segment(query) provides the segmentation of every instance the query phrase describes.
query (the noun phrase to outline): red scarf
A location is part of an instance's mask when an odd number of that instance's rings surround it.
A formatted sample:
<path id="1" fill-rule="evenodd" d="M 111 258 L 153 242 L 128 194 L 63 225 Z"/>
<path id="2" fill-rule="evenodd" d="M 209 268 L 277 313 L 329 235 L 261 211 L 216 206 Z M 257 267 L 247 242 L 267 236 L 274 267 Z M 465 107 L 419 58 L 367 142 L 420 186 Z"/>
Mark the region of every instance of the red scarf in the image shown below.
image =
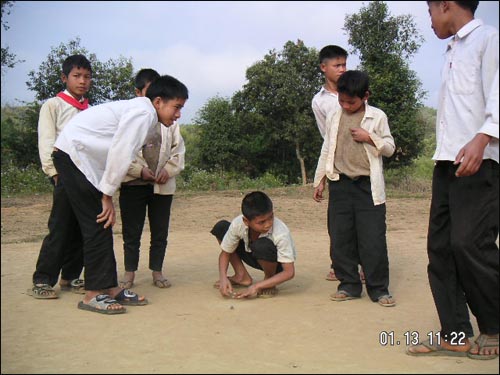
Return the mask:
<path id="1" fill-rule="evenodd" d="M 78 109 L 83 110 L 87 109 L 88 107 L 88 99 L 84 99 L 83 103 L 77 100 L 73 97 L 64 93 L 65 92 L 61 92 L 57 94 L 57 98 L 58 96 L 66 102 Z"/>

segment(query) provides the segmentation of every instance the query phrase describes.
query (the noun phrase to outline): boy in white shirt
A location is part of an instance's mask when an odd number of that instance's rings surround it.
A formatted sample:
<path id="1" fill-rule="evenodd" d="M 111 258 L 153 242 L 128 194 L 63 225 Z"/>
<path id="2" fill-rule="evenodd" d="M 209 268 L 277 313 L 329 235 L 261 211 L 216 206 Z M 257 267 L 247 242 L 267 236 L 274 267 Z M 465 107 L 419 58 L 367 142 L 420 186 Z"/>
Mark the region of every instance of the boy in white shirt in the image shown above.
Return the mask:
<path id="1" fill-rule="evenodd" d="M 78 305 L 80 309 L 107 314 L 120 314 L 126 311 L 123 305 L 146 305 L 148 300 L 128 290 L 118 287 L 116 260 L 114 255 L 112 226 L 116 219 L 112 196 L 119 188 L 132 162 L 141 148 L 154 133 L 155 126 L 159 121 L 165 126 L 171 126 L 181 115 L 181 111 L 188 97 L 188 91 L 185 85 L 171 76 L 161 76 L 152 83 L 144 97 L 102 104 L 81 113 L 73 118 L 62 131 L 55 144 L 56 149 L 53 154 L 54 163 L 66 188 L 67 194 L 76 217 L 80 225 L 84 241 L 85 297 Z"/>
<path id="2" fill-rule="evenodd" d="M 219 221 L 210 232 L 217 238 L 221 248 L 219 259 L 219 279 L 214 285 L 223 296 L 235 298 L 272 297 L 277 293 L 277 285 L 293 278 L 295 274 L 294 264 L 296 257 L 295 246 L 288 227 L 279 219 L 274 216 L 273 205 L 269 197 L 263 192 L 257 191 L 246 194 L 242 201 L 242 214 L 233 219 L 231 223 L 225 220 Z M 254 284 L 250 275 L 244 266 L 243 262 L 252 267 L 264 271 L 264 279 Z M 244 286 L 248 289 L 238 293 L 233 292 L 233 287 Z M 229 264 L 233 267 L 235 274 L 228 277 L 227 272 Z"/>

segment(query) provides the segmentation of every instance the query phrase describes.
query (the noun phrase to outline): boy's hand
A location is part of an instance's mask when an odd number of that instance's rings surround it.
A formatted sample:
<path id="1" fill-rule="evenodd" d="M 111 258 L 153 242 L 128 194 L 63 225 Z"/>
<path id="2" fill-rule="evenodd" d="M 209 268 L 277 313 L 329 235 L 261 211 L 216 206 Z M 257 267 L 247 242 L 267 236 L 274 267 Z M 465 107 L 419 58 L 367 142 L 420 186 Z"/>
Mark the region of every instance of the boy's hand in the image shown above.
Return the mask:
<path id="1" fill-rule="evenodd" d="M 368 132 L 366 130 L 356 127 L 358 128 L 352 128 L 351 130 L 351 134 L 354 141 L 359 142 L 365 142 L 374 145 L 373 142 L 370 137 Z"/>
<path id="2" fill-rule="evenodd" d="M 104 228 L 109 228 L 107 227 L 112 226 L 115 224 L 116 218 L 115 211 L 112 199 L 112 197 L 107 195 L 103 194 L 102 199 L 101 198 L 103 210 L 98 216 L 97 214 L 97 218 L 96 222 L 99 223 L 104 222 Z"/>
<path id="3" fill-rule="evenodd" d="M 158 175 L 155 180 L 156 183 L 160 184 L 164 184 L 168 181 L 169 177 L 169 176 L 168 172 L 164 169 L 162 168 L 158 174 Z"/>
<path id="4" fill-rule="evenodd" d="M 226 297 L 230 297 L 233 296 L 233 289 L 231 283 L 227 277 L 220 279 L 219 288 L 219 290 L 222 296 Z"/>
<path id="5" fill-rule="evenodd" d="M 491 137 L 485 134 L 479 133 L 468 143 L 459 151 L 454 162 L 455 165 L 460 164 L 460 165 L 455 173 L 456 177 L 463 177 L 470 176 L 476 173 L 479 169 L 483 161 L 484 150 L 487 145 L 491 139 Z"/>
<path id="6" fill-rule="evenodd" d="M 257 287 L 255 285 L 251 285 L 245 290 L 241 292 L 235 294 L 234 298 L 240 299 L 243 298 L 253 298 L 257 297 L 258 291 L 259 291 Z"/>
<path id="7" fill-rule="evenodd" d="M 323 197 L 323 193 L 325 186 L 325 177 L 315 189 L 314 188 L 313 198 L 316 202 L 320 202 L 324 199 Z"/>
<path id="8" fill-rule="evenodd" d="M 143 167 L 143 168 L 141 172 L 141 178 L 144 180 L 149 181 L 153 181 L 155 180 L 155 176 L 153 172 L 147 167 Z"/>

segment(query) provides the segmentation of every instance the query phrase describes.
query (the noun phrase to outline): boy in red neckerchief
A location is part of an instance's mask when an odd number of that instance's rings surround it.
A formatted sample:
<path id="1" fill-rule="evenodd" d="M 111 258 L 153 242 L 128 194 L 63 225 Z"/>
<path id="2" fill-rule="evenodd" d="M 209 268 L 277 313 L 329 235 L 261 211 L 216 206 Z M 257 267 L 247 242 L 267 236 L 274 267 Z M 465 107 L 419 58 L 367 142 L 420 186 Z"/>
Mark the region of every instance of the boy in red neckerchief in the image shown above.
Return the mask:
<path id="1" fill-rule="evenodd" d="M 80 112 L 88 107 L 88 101 L 84 96 L 90 88 L 92 73 L 91 64 L 84 55 L 71 55 L 63 61 L 61 78 L 67 89 L 48 100 L 42 105 L 39 116 L 38 131 L 38 146 L 42 169 L 49 178 L 54 187 L 53 196 L 53 203 L 48 223 L 49 231 L 42 244 L 33 277 L 33 286 L 29 294 L 38 299 L 52 299 L 58 297 L 53 287 L 57 282 L 61 272 L 60 289 L 84 293 L 83 282 L 79 277 L 83 268 L 83 257 L 81 231 L 67 199 L 63 184 L 58 179 L 58 173 L 54 166 L 51 156 L 56 139 L 68 121 Z"/>

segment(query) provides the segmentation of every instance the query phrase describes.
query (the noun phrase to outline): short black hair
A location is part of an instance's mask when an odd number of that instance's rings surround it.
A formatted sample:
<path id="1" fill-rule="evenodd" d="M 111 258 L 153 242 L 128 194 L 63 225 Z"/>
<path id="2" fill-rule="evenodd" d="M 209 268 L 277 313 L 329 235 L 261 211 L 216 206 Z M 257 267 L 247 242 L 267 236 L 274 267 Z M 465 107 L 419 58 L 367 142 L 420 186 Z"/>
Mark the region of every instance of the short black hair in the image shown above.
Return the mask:
<path id="1" fill-rule="evenodd" d="M 152 101 L 158 96 L 164 100 L 177 99 L 188 99 L 188 90 L 186 86 L 181 82 L 175 78 L 168 75 L 164 75 L 159 77 L 152 82 L 148 88 L 146 92 L 146 96 Z"/>
<path id="2" fill-rule="evenodd" d="M 146 69 L 142 69 L 136 74 L 134 83 L 136 88 L 142 91 L 147 84 L 152 82 L 159 77 L 160 77 L 160 75 L 156 70 L 148 68 L 144 68 Z"/>
<path id="3" fill-rule="evenodd" d="M 364 72 L 357 70 L 351 70 L 347 71 L 341 75 L 337 83 L 337 91 L 340 93 L 346 94 L 352 97 L 356 96 L 360 98 L 364 98 L 368 90 L 369 93 L 369 79 L 368 75 Z"/>
<path id="4" fill-rule="evenodd" d="M 470 10 L 472 13 L 474 15 L 477 8 L 479 4 L 479 1 L 455 1 L 461 8 Z M 440 2 L 438 1 L 427 1 L 427 5 L 428 4 L 432 2 Z"/>
<path id="5" fill-rule="evenodd" d="M 74 67 L 86 69 L 88 70 L 92 73 L 91 63 L 90 62 L 85 56 L 80 54 L 75 54 L 77 55 L 72 55 L 66 58 L 63 63 L 62 66 L 62 70 L 63 74 L 67 77 L 70 73 L 71 71 Z"/>
<path id="6" fill-rule="evenodd" d="M 255 217 L 267 214 L 273 210 L 273 204 L 270 198 L 264 193 L 260 191 L 255 191 L 250 193 L 249 193 L 243 198 L 241 207 L 242 213 L 245 218 L 252 221 Z"/>
<path id="7" fill-rule="evenodd" d="M 327 45 L 320 50 L 319 56 L 319 60 L 320 64 L 324 62 L 324 60 L 329 59 L 337 58 L 339 57 L 343 57 L 347 58 L 348 54 L 346 50 L 339 46 L 335 45 Z"/>

